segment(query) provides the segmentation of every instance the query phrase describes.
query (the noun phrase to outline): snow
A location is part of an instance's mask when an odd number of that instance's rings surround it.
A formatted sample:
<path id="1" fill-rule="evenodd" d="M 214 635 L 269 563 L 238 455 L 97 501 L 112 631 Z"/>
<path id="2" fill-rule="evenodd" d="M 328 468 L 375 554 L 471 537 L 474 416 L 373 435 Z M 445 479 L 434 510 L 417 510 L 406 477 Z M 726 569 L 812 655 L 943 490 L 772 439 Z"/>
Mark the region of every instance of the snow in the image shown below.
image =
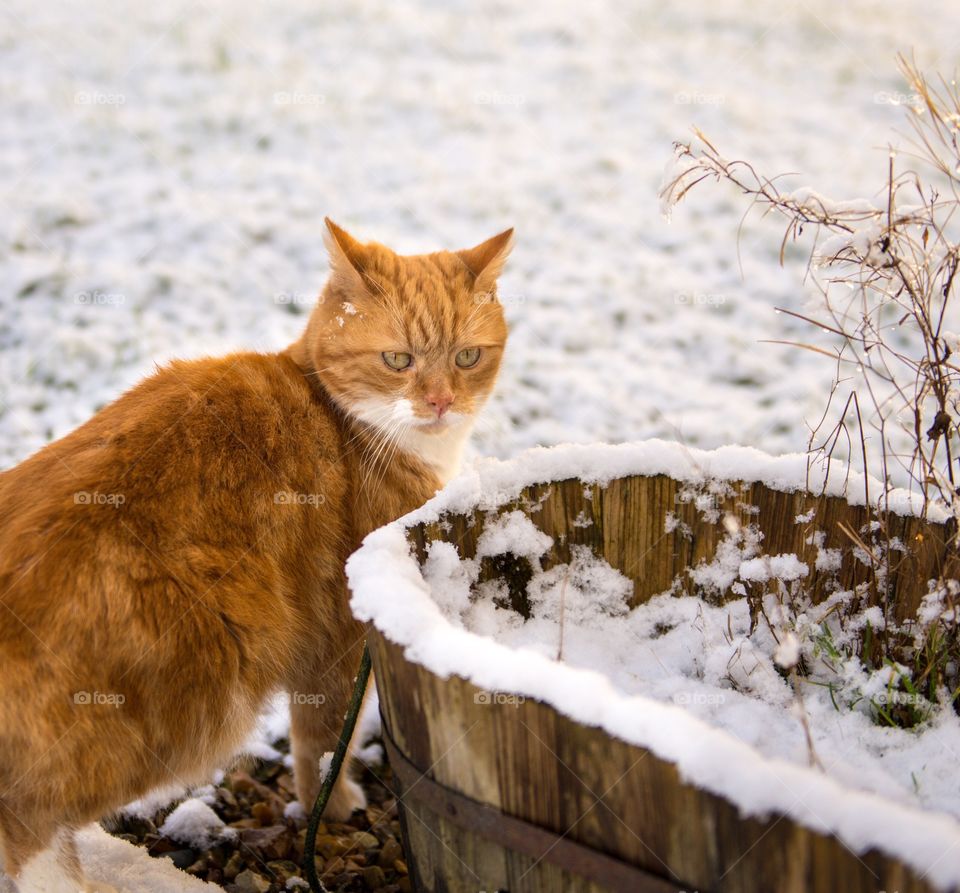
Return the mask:
<path id="1" fill-rule="evenodd" d="M 655 439 L 626 444 L 568 444 L 558 448 L 533 448 L 522 453 L 522 462 L 503 462 L 493 459 L 478 459 L 444 489 L 443 509 L 452 512 L 495 507 L 518 496 L 523 489 L 534 484 L 577 477 L 588 483 L 601 485 L 628 474 L 665 475 L 692 486 L 680 496 L 696 503 L 701 511 L 710 512 L 716 493 L 697 491 L 697 486 L 717 487 L 713 480 L 756 482 L 784 492 L 810 491 L 832 496 L 843 495 L 854 505 L 864 505 L 866 490 L 879 501 L 884 488 L 879 480 L 845 468 L 842 464 L 834 461 L 829 469 L 803 452 L 774 456 L 751 447 L 725 446 L 708 451 Z M 920 515 L 923 509 L 919 494 L 894 489 L 889 495 L 890 510 L 902 515 Z M 927 515 L 932 520 L 946 520 L 950 515 L 945 508 L 933 505 Z M 421 519 L 438 520 L 438 503 L 430 502 Z"/>
<path id="2" fill-rule="evenodd" d="M 143 819 L 151 819 L 162 809 L 169 804 L 185 797 L 188 793 L 187 788 L 181 785 L 167 787 L 154 790 L 143 797 L 123 806 L 122 812 L 130 816 Z"/>
<path id="3" fill-rule="evenodd" d="M 214 893 L 223 888 L 199 880 L 176 868 L 168 859 L 150 857 L 144 849 L 112 836 L 98 826 L 94 825 L 77 832 L 78 849 L 85 872 L 90 880 L 111 884 L 121 893 Z M 22 893 L 76 893 L 76 888 L 67 882 L 56 865 L 54 852 L 48 851 L 31 862 L 20 884 Z"/>
<path id="4" fill-rule="evenodd" d="M 173 840 L 199 850 L 207 849 L 216 843 L 235 835 L 235 830 L 227 827 L 206 802 L 195 797 L 184 800 L 168 815 L 159 830 L 163 834 Z"/>
<path id="5" fill-rule="evenodd" d="M 477 545 L 477 557 L 494 556 L 509 552 L 530 559 L 537 559 L 553 545 L 552 539 L 537 528 L 522 511 L 513 511 L 500 516 L 484 528 Z"/>
<path id="6" fill-rule="evenodd" d="M 334 755 L 333 751 L 327 751 L 321 757 L 319 763 L 319 772 L 321 780 L 324 780 L 329 772 L 331 767 Z"/>
<path id="7" fill-rule="evenodd" d="M 597 561 L 587 546 L 572 546 L 572 561 L 567 565 L 557 565 L 549 570 L 535 574 L 528 588 L 532 610 L 537 617 L 555 624 L 567 623 L 577 626 L 587 623 L 597 614 L 609 617 L 617 617 L 626 614 L 626 602 L 633 590 L 632 582 L 606 563 Z"/>
<path id="8" fill-rule="evenodd" d="M 284 817 L 293 820 L 306 820 L 308 816 L 307 810 L 297 801 L 293 800 L 286 804 L 283 813 Z"/>
<path id="9" fill-rule="evenodd" d="M 782 201 L 791 202 L 799 208 L 808 210 L 815 214 L 823 214 L 831 216 L 854 213 L 868 216 L 878 213 L 878 208 L 870 201 L 866 199 L 858 199 L 838 201 L 821 194 L 807 185 L 781 195 Z"/>
<path id="10" fill-rule="evenodd" d="M 791 669 L 797 665 L 801 655 L 801 644 L 799 639 L 794 632 L 788 632 L 777 646 L 773 656 L 776 664 L 785 669 Z"/>
<path id="11" fill-rule="evenodd" d="M 496 520 L 497 505 L 511 505 L 525 484 L 567 479 L 582 474 L 599 486 L 617 476 L 673 469 L 690 481 L 690 500 L 724 487 L 710 484 L 709 475 L 725 469 L 736 479 L 762 479 L 788 490 L 802 488 L 807 473 L 802 457 L 772 457 L 739 447 L 706 452 L 658 442 L 530 450 L 511 462 L 484 460 L 458 477 L 424 507 L 368 536 L 347 564 L 354 612 L 404 648 L 405 657 L 444 677 L 455 673 L 483 689 L 539 699 L 584 724 L 599 726 L 676 764 L 683 778 L 730 800 L 746 815 L 785 813 L 809 829 L 836 834 L 857 854 L 875 847 L 912 865 L 938 886 L 960 883 L 960 785 L 952 754 L 960 752 L 960 720 L 949 706 L 930 705 L 931 716 L 920 730 L 883 727 L 870 714 L 870 702 L 882 706 L 909 697 L 896 683 L 909 669 L 889 666 L 871 673 L 853 656 L 828 665 L 819 659 L 827 630 L 840 650 L 859 624 L 883 625 L 879 608 L 865 609 L 845 630 L 832 624 L 833 606 L 850 595 L 839 591 L 819 606 L 804 601 L 801 587 L 810 569 L 793 554 L 764 555 L 759 532 L 751 525 L 726 525 L 716 558 L 691 570 L 692 593 L 679 599 L 672 590 L 630 610 L 631 582 L 583 546 L 572 549 L 572 561 L 542 570 L 539 560 L 550 544 L 531 517 L 507 508 Z M 497 606 L 498 587 L 479 581 L 479 561 L 461 558 L 454 544 L 434 542 L 421 569 L 404 534 L 406 526 L 468 510 L 471 498 L 486 513 L 484 554 L 491 554 L 491 544 L 531 561 L 530 620 Z M 761 594 L 765 621 L 754 626 L 746 586 Z M 923 614 L 932 623 L 942 608 L 943 597 L 930 593 Z M 802 659 L 810 668 L 805 680 L 788 674 Z M 851 478 L 852 501 L 863 497 L 862 482 Z M 720 591 L 742 595 L 722 604 L 714 599 Z M 808 749 L 803 722 L 809 724 L 813 753 Z M 824 770 L 808 768 L 814 758 Z"/>
<path id="12" fill-rule="evenodd" d="M 10 0 L 0 63 L 6 125 L 0 132 L 2 311 L 0 334 L 0 462 L 11 464 L 87 419 L 94 410 L 170 358 L 285 346 L 297 337 L 326 274 L 322 216 L 328 214 L 356 234 L 412 252 L 471 245 L 513 223 L 518 243 L 500 286 L 512 332 L 501 383 L 473 443 L 477 454 L 508 457 L 529 446 L 662 437 L 706 448 L 736 442 L 789 453 L 806 446 L 805 420 L 819 417 L 831 362 L 817 355 L 766 341 L 815 339 L 818 334 L 773 307 L 803 311 L 810 295 L 798 251 L 779 266 L 780 227 L 772 220 L 748 220 L 737 252 L 737 228 L 744 203 L 726 188 L 703 184 L 663 223 L 657 193 L 673 142 L 698 125 L 728 158 L 746 157 L 767 175 L 800 171 L 779 186 L 847 199 L 863 196 L 882 208 L 888 145 L 905 143 L 903 97 L 909 92 L 896 72 L 894 53 L 915 48 L 919 65 L 950 75 L 956 59 L 953 33 L 928 23 L 954 20 L 951 0 L 930 0 L 920 17 L 905 4 L 808 2 L 784 6 L 725 0 L 707 5 L 601 2 L 499 5 L 494 12 L 444 4 L 404 2 L 246 4 L 225 14 L 220 5 L 135 4 L 117 16 L 115 3 Z"/>
<path id="13" fill-rule="evenodd" d="M 807 565 L 799 560 L 795 554 L 785 554 L 751 559 L 741 563 L 738 575 L 740 579 L 752 582 L 764 582 L 773 578 L 788 581 L 799 579 L 806 576 L 809 572 Z"/>

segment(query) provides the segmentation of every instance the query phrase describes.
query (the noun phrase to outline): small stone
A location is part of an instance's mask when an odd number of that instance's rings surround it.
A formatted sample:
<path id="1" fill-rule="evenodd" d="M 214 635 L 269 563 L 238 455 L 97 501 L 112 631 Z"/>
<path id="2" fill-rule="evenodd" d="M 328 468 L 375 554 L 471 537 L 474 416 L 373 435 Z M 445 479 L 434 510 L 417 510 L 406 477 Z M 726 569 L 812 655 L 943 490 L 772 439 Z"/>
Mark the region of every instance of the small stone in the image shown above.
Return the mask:
<path id="1" fill-rule="evenodd" d="M 289 773 L 285 772 L 277 776 L 275 782 L 278 788 L 287 794 L 289 799 L 294 799 L 295 789 L 295 784 L 292 777 Z"/>
<path id="2" fill-rule="evenodd" d="M 235 880 L 235 886 L 238 893 L 268 893 L 271 883 L 260 875 L 255 873 L 251 869 L 246 869 L 238 875 Z"/>
<path id="3" fill-rule="evenodd" d="M 266 826 L 273 825 L 277 818 L 275 811 L 269 804 L 263 801 L 259 801 L 251 807 L 251 814 L 261 825 Z"/>
<path id="4" fill-rule="evenodd" d="M 254 771 L 255 777 L 262 782 L 269 782 L 274 780 L 283 770 L 283 766 L 275 762 L 265 761 L 258 764 Z"/>
<path id="5" fill-rule="evenodd" d="M 192 849 L 180 849 L 170 851 L 162 854 L 164 858 L 170 859 L 177 868 L 185 869 L 193 864 L 196 859 L 196 855 Z"/>
<path id="6" fill-rule="evenodd" d="M 243 845 L 268 859 L 284 859 L 289 848 L 289 841 L 286 826 L 282 825 L 274 825 L 269 827 L 259 828 L 247 828 L 240 831 L 239 836 Z"/>
<path id="7" fill-rule="evenodd" d="M 409 876 L 399 878 L 397 886 L 400 893 L 412 893 L 412 883 Z"/>
<path id="8" fill-rule="evenodd" d="M 385 869 L 393 866 L 395 861 L 402 858 L 403 854 L 400 844 L 392 838 L 388 838 L 384 843 L 378 859 L 378 864 Z"/>
<path id="9" fill-rule="evenodd" d="M 157 829 L 154 823 L 149 819 L 139 817 L 130 815 L 124 815 L 118 820 L 115 833 L 120 832 L 133 835 L 139 839 L 143 839 L 149 834 L 156 833 Z"/>
<path id="10" fill-rule="evenodd" d="M 206 855 L 203 855 L 188 867 L 185 869 L 187 873 L 199 877 L 201 877 L 206 874 L 209 868 L 209 861 Z"/>
<path id="11" fill-rule="evenodd" d="M 383 869 L 378 866 L 371 866 L 363 869 L 362 874 L 364 885 L 369 890 L 378 890 L 386 884 L 386 878 Z"/>
<path id="12" fill-rule="evenodd" d="M 323 835 L 317 837 L 316 844 L 316 853 L 326 859 L 338 856 L 347 851 L 349 845 L 341 839 L 332 835 Z"/>
<path id="13" fill-rule="evenodd" d="M 367 850 L 376 848 L 380 846 L 380 842 L 374 835 L 364 831 L 357 831 L 350 835 L 350 839 L 355 846 L 362 850 Z"/>
<path id="14" fill-rule="evenodd" d="M 376 828 L 386 816 L 386 814 L 383 809 L 374 805 L 372 805 L 367 808 L 365 813 L 367 821 L 372 828 Z"/>
<path id="15" fill-rule="evenodd" d="M 370 833 L 374 834 L 382 844 L 387 840 L 394 836 L 387 823 L 382 824 L 370 827 Z"/>
<path id="16" fill-rule="evenodd" d="M 172 852 L 182 848 L 182 846 L 176 844 L 167 838 L 160 837 L 153 841 L 152 835 L 144 840 L 150 851 L 151 855 L 157 856 Z"/>
<path id="17" fill-rule="evenodd" d="M 244 772 L 238 771 L 231 774 L 228 778 L 228 784 L 235 795 L 242 796 L 247 796 L 251 799 L 272 803 L 278 800 L 281 810 L 283 805 L 280 797 L 266 785 Z"/>
<path id="18" fill-rule="evenodd" d="M 323 872 L 324 877 L 328 878 L 342 873 L 344 869 L 344 860 L 339 857 L 335 857 L 325 864 Z"/>
<path id="19" fill-rule="evenodd" d="M 405 861 L 401 859 L 397 859 L 393 864 L 394 870 L 399 874 L 405 876 L 409 873 L 408 867 Z"/>
<path id="20" fill-rule="evenodd" d="M 275 860 L 267 863 L 267 866 L 270 870 L 276 876 L 276 880 L 284 884 L 292 878 L 301 878 L 300 867 L 295 862 L 288 860 Z"/>
<path id="21" fill-rule="evenodd" d="M 241 872 L 245 866 L 245 861 L 239 852 L 232 853 L 223 869 L 223 875 L 226 880 L 234 880 Z"/>

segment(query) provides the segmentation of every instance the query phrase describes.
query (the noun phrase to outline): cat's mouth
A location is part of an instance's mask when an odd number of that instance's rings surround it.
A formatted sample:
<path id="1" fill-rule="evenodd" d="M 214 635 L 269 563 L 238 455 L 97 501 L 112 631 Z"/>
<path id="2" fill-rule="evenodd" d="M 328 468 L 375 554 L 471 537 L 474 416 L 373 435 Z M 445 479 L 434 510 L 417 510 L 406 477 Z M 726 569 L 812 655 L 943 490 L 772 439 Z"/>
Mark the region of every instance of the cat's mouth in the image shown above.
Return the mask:
<path id="1" fill-rule="evenodd" d="M 415 419 L 412 424 L 417 430 L 430 433 L 440 433 L 463 424 L 468 420 L 467 416 L 461 413 L 447 413 L 439 417 L 433 416 Z"/>

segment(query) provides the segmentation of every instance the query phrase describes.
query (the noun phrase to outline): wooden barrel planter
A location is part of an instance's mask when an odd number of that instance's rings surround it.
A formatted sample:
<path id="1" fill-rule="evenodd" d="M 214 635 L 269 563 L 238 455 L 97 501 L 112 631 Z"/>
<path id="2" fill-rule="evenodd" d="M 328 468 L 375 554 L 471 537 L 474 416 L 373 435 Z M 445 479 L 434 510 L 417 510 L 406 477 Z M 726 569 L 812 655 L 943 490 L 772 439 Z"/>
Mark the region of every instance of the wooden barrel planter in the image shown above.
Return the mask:
<path id="1" fill-rule="evenodd" d="M 369 637 L 387 748 L 398 787 L 410 870 L 416 890 L 446 893 L 489 891 L 713 891 L 717 893 L 933 891 L 960 889 L 960 821 L 842 784 L 817 769 L 772 759 L 677 706 L 619 692 L 600 673 L 508 647 L 453 623 L 440 610 L 422 572 L 432 542 L 452 543 L 464 559 L 474 558 L 485 529 L 508 512 L 521 511 L 554 541 L 541 567 L 567 563 L 577 546 L 586 546 L 633 582 L 632 605 L 641 604 L 689 579 L 689 569 L 711 560 L 732 524 L 755 525 L 767 555 L 791 553 L 811 568 L 806 583 L 816 603 L 837 587 L 875 586 L 874 599 L 895 597 L 897 617 L 914 616 L 931 580 L 958 577 L 953 521 L 921 519 L 915 503 L 900 493 L 881 516 L 869 503 L 881 496 L 876 484 L 832 470 L 828 480 L 811 474 L 802 455 L 776 458 L 736 447 L 706 453 L 657 442 L 611 447 L 568 447 L 532 451 L 509 463 L 489 461 L 459 478 L 421 510 L 372 534 L 348 564 L 354 612 L 371 623 Z M 870 551 L 857 534 L 879 517 L 897 549 L 878 585 Z M 502 561 L 483 558 L 479 579 L 503 581 L 505 593 L 522 598 L 524 572 L 506 555 Z M 839 550 L 830 572 L 818 569 L 816 549 Z M 502 610 L 523 610 L 522 604 L 504 602 Z"/>

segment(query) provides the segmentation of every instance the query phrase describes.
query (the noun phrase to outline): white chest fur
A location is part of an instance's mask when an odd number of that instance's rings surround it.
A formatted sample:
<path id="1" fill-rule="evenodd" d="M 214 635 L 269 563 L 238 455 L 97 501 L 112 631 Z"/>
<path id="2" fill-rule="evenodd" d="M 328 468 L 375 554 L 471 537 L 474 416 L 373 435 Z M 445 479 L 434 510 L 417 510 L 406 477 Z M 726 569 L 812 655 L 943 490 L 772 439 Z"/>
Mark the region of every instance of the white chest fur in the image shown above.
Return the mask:
<path id="1" fill-rule="evenodd" d="M 443 430 L 435 432 L 424 431 L 414 427 L 406 428 L 398 443 L 400 448 L 416 456 L 433 469 L 443 484 L 447 483 L 460 469 L 466 444 L 472 427 L 472 419 L 466 419 L 448 424 Z"/>

